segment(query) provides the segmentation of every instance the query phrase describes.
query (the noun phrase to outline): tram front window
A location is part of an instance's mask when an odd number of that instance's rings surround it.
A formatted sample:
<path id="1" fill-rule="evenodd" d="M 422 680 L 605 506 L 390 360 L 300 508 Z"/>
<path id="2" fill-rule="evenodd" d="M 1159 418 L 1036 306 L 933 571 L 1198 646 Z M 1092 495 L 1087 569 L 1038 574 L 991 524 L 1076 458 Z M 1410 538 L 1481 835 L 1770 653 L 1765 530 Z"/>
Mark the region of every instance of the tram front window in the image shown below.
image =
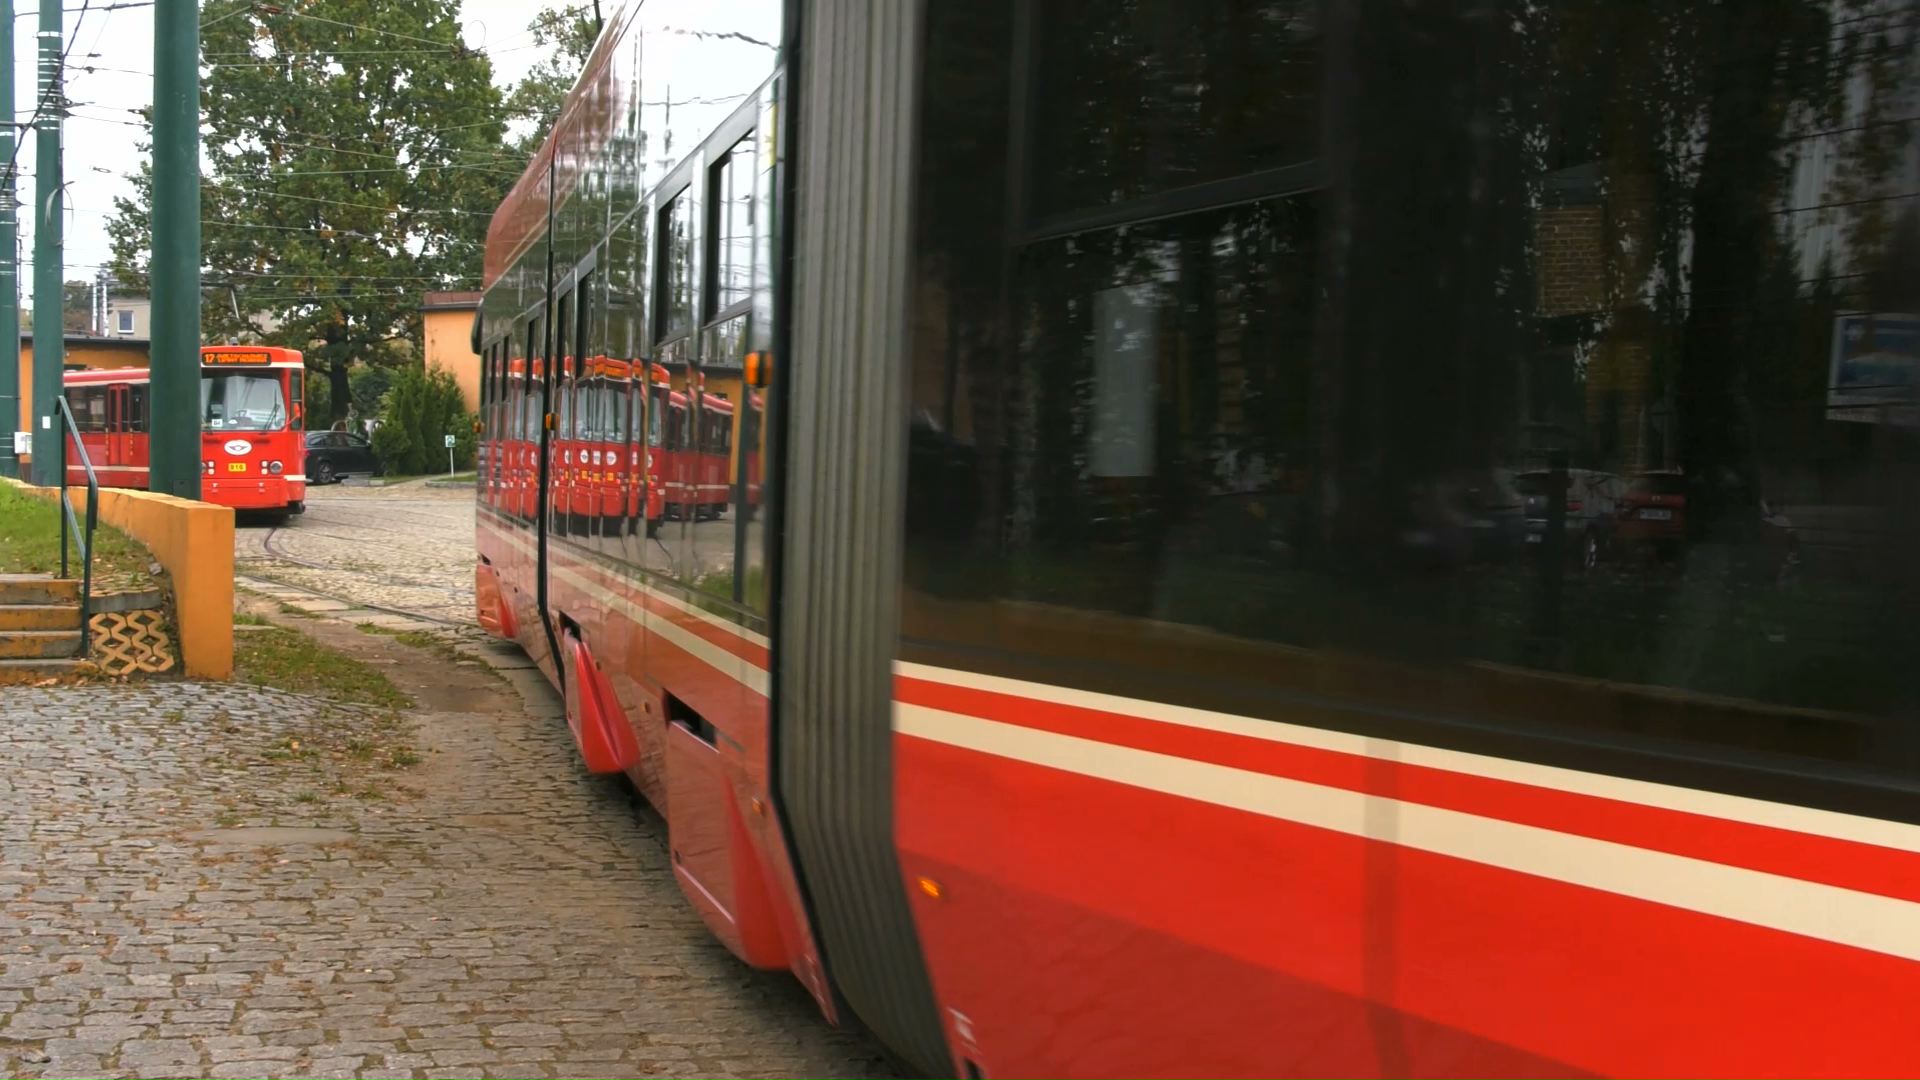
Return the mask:
<path id="1" fill-rule="evenodd" d="M 207 431 L 268 431 L 283 429 L 288 418 L 279 378 L 269 375 L 230 373 L 204 375 L 201 385 L 201 406 L 203 429 Z"/>

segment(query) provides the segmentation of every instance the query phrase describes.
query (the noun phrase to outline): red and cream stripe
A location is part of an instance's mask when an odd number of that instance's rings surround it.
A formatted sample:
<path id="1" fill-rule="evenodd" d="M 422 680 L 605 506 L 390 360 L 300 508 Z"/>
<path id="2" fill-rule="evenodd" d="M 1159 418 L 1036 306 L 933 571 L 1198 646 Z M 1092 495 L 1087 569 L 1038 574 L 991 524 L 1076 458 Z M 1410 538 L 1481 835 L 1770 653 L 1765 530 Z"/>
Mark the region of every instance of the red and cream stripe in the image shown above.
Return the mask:
<path id="1" fill-rule="evenodd" d="M 1920 960 L 1920 827 L 1906 824 L 1046 685 L 902 662 L 897 664 L 895 730 L 903 735 L 1048 768 L 1914 960 Z"/>
<path id="2" fill-rule="evenodd" d="M 579 558 L 557 546 L 550 549 L 553 578 L 594 598 L 667 642 L 763 696 L 770 694 L 768 639 L 736 623 L 601 566 L 591 560 Z M 533 544 L 510 530 L 493 527 L 493 532 L 530 560 L 535 555 Z"/>

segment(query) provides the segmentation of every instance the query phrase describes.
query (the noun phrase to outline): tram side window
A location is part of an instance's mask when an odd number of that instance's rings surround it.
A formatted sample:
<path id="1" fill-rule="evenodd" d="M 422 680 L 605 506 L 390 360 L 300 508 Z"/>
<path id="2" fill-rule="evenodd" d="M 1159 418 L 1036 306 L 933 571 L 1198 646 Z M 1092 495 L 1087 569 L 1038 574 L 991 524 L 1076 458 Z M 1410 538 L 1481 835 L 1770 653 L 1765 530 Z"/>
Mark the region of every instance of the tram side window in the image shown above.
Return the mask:
<path id="1" fill-rule="evenodd" d="M 519 421 L 519 439 L 531 443 L 537 443 L 540 437 L 543 399 L 542 384 L 544 356 L 542 335 L 544 314 L 535 314 L 525 328 L 527 369 L 521 384 L 522 406 Z"/>
<path id="2" fill-rule="evenodd" d="M 1756 12 L 1682 0 L 1667 19 L 1736 26 L 1726 48 L 1686 57 L 1652 90 L 1637 73 L 1667 26 L 1609 8 L 1545 2 L 1496 20 L 1438 7 L 1421 20 L 1419 50 L 1374 47 L 1409 36 L 1400 9 L 1365 7 L 1321 31 L 1309 2 L 1049 4 L 1034 19 L 1030 70 L 1004 79 L 1023 4 L 930 4 L 916 247 L 905 636 L 993 656 L 993 611 L 947 612 L 1014 602 L 1036 657 L 1065 681 L 1149 697 L 1175 678 L 1181 700 L 1282 717 L 1287 694 L 1333 694 L 1377 713 L 1649 737 L 1920 776 L 1920 562 L 1920 402 L 1886 371 L 1920 366 L 1910 267 L 1920 263 L 1920 184 L 1902 163 L 1920 157 L 1920 129 L 1869 150 L 1857 132 L 1920 93 L 1910 50 L 1850 52 Z M 1774 77 L 1801 63 L 1847 70 L 1819 86 Z M 1835 31 L 1862 45 L 1891 27 L 1873 14 Z M 1343 96 L 1323 111 L 1313 100 L 1323 68 Z M 1017 85 L 1038 113 L 1015 123 Z M 1318 116 L 1342 127 L 1309 139 Z M 1703 100 L 1662 98 L 1683 84 Z"/>
<path id="3" fill-rule="evenodd" d="M 524 439 L 525 389 L 525 378 L 523 374 L 510 376 L 506 398 L 506 410 L 503 414 L 503 437 L 516 441 Z"/>
<path id="4" fill-rule="evenodd" d="M 496 341 L 487 349 L 482 384 L 482 394 L 483 400 L 480 415 L 483 426 L 483 441 L 491 441 L 499 437 L 498 411 L 503 399 L 502 388 L 500 381 L 501 367 L 501 342 Z"/>
<path id="5" fill-rule="evenodd" d="M 608 317 L 607 321 L 608 351 L 624 359 L 632 361 L 644 351 L 641 274 L 648 214 L 642 209 L 614 229 L 605 250 L 608 263 L 606 273 Z"/>
<path id="6" fill-rule="evenodd" d="M 694 323 L 693 270 L 692 191 L 689 187 L 673 197 L 658 212 L 659 223 L 656 259 L 656 287 L 654 291 L 657 323 L 655 339 L 662 342 L 678 338 L 692 329 Z"/>
<path id="7" fill-rule="evenodd" d="M 128 430 L 137 433 L 144 433 L 148 431 L 149 423 L 149 384 L 137 383 L 129 386 L 128 423 Z"/>
<path id="8" fill-rule="evenodd" d="M 84 386 L 71 388 L 65 393 L 78 430 L 87 433 L 100 433 L 108 431 L 108 389 L 104 386 Z"/>
<path id="9" fill-rule="evenodd" d="M 493 415 L 490 421 L 493 438 L 498 439 L 505 435 L 505 416 L 510 404 L 509 358 L 511 350 L 509 341 L 504 338 L 495 344 L 493 391 Z"/>
<path id="10" fill-rule="evenodd" d="M 1243 178 L 1260 170 L 1299 164 L 1314 153 L 1320 104 L 1319 0 L 1249 0 L 1228 4 L 1194 4 L 1178 0 L 1153 0 L 1125 5 L 1098 0 L 1067 0 L 1035 6 L 1030 16 L 1044 61 L 1033 66 L 1035 112 L 1031 183 L 1034 213 L 1042 218 L 1110 206 L 1158 192 Z"/>
<path id="11" fill-rule="evenodd" d="M 577 352 L 582 367 L 603 353 L 604 342 L 604 327 L 598 316 L 597 275 L 589 273 L 581 278 L 575 294 L 578 309 L 575 339 L 578 343 Z"/>
<path id="12" fill-rule="evenodd" d="M 710 169 L 709 194 L 709 232 L 707 268 L 709 286 L 708 305 L 714 318 L 752 299 L 753 277 L 756 142 L 751 132 L 731 147 Z"/>
<path id="13" fill-rule="evenodd" d="M 571 498 L 564 495 L 585 478 L 581 462 L 585 459 L 576 442 L 578 420 L 576 339 L 575 334 L 576 296 L 568 293 L 558 300 L 554 321 L 553 353 L 550 361 L 556 368 L 550 383 L 555 395 L 553 440 L 549 450 L 553 472 L 543 501 L 550 515 L 550 529 L 557 535 L 568 535 L 575 532 Z"/>

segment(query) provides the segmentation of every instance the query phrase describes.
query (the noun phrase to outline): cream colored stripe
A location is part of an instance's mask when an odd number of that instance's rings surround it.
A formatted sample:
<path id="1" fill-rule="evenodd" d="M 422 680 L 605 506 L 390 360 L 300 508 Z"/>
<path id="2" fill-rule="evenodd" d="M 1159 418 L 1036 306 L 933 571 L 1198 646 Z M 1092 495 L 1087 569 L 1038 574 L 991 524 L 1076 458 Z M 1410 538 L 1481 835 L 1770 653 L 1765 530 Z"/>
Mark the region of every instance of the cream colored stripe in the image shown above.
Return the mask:
<path id="1" fill-rule="evenodd" d="M 1283 820 L 1914 960 L 1920 960 L 1920 904 L 1798 879 L 1488 818 L 907 704 L 896 704 L 893 726 L 900 733 L 976 751 Z"/>
<path id="2" fill-rule="evenodd" d="M 616 591 L 607 589 L 570 568 L 554 567 L 555 576 L 595 596 L 598 601 L 609 604 L 685 651 L 763 696 L 770 693 L 770 681 L 767 672 L 677 624 L 673 619 L 649 612 Z"/>

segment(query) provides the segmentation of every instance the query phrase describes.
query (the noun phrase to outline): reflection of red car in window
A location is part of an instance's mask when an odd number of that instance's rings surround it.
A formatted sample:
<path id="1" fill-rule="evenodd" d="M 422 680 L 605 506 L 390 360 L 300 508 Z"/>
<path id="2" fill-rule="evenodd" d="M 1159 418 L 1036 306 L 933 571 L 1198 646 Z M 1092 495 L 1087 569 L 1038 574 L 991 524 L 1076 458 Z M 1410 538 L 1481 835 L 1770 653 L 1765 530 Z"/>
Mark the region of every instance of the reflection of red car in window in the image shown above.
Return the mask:
<path id="1" fill-rule="evenodd" d="M 1680 469 L 1651 471 L 1639 474 L 1621 500 L 1615 537 L 1623 544 L 1649 547 L 1666 558 L 1680 555 L 1688 539 L 1686 476 Z M 1792 572 L 1801 562 L 1800 542 L 1790 520 L 1765 500 L 1744 502 L 1745 509 L 1724 521 L 1726 528 L 1715 532 L 1725 542 L 1731 543 L 1744 572 L 1777 579 Z"/>
<path id="2" fill-rule="evenodd" d="M 1624 545 L 1649 545 L 1664 555 L 1674 554 L 1682 547 L 1686 534 L 1685 509 L 1685 476 L 1680 469 L 1649 471 L 1636 475 L 1620 501 L 1615 540 Z"/>

